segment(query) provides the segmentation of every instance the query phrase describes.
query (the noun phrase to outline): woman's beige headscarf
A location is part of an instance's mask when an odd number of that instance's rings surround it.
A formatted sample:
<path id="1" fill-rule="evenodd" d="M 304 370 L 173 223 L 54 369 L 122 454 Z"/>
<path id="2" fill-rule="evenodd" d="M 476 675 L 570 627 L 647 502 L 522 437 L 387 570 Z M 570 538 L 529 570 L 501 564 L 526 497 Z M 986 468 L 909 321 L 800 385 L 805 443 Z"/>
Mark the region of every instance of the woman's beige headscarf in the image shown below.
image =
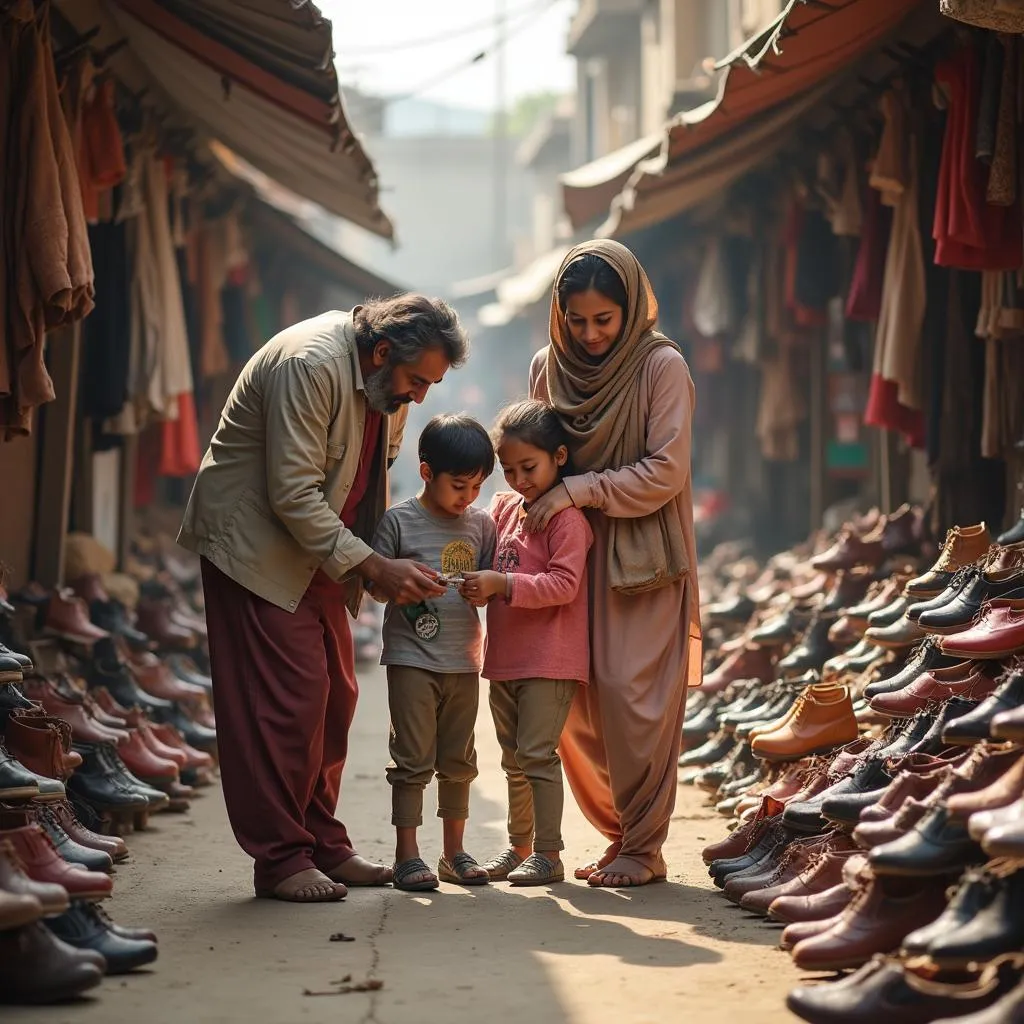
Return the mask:
<path id="1" fill-rule="evenodd" d="M 612 240 L 592 240 L 573 247 L 564 259 L 557 276 L 550 309 L 550 343 L 546 367 L 547 385 L 552 406 L 560 415 L 569 435 L 574 466 L 582 472 L 599 472 L 636 463 L 646 455 L 646 437 L 639 395 L 642 368 L 651 352 L 673 342 L 654 329 L 659 307 L 644 269 L 630 250 Z M 691 570 L 683 526 L 672 501 L 655 513 L 636 519 L 610 518 L 609 570 L 612 589 L 626 593 L 637 593 L 655 589 L 679 580 Z M 600 257 L 614 269 L 625 286 L 628 304 L 620 337 L 603 361 L 596 362 L 571 338 L 558 302 L 557 285 L 572 262 L 589 253 Z"/>

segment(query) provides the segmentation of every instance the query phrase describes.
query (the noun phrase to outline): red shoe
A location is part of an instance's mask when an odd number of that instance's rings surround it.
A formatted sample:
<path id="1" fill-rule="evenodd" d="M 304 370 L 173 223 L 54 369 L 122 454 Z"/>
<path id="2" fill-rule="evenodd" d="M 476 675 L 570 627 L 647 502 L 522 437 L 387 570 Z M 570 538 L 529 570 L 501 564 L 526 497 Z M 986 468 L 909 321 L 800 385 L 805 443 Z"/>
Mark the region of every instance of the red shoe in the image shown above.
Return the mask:
<path id="1" fill-rule="evenodd" d="M 163 743 L 185 753 L 188 759 L 186 768 L 198 770 L 213 769 L 215 762 L 211 755 L 188 744 L 177 729 L 173 726 L 166 724 L 151 724 L 151 728 L 155 736 Z"/>
<path id="2" fill-rule="evenodd" d="M 27 875 L 35 881 L 60 885 L 66 890 L 72 899 L 101 899 L 112 895 L 113 881 L 109 876 L 74 866 L 63 860 L 42 828 L 34 823 L 26 826 L 0 833 L 0 837 L 11 841 Z"/>
<path id="3" fill-rule="evenodd" d="M 869 702 L 872 709 L 884 715 L 901 718 L 910 718 L 934 704 L 942 703 L 956 696 L 969 700 L 979 701 L 990 695 L 997 687 L 997 682 L 987 670 L 984 663 L 967 662 L 947 669 L 937 669 L 924 673 L 904 688 L 895 692 L 876 695 Z"/>
<path id="4" fill-rule="evenodd" d="M 1024 602 L 997 600 L 984 607 L 975 623 L 964 631 L 941 638 L 939 642 L 942 652 L 950 656 L 985 660 L 1001 660 L 1024 650 Z"/>
<path id="5" fill-rule="evenodd" d="M 138 731 L 133 730 L 128 741 L 120 746 L 118 753 L 131 773 L 144 781 L 152 781 L 169 779 L 173 780 L 177 779 L 179 772 L 178 766 L 174 761 L 159 757 L 148 747 Z"/>
<path id="6" fill-rule="evenodd" d="M 754 679 L 764 682 L 774 679 L 774 672 L 771 653 L 767 648 L 750 646 L 742 648 L 731 655 L 712 672 L 704 676 L 700 690 L 705 693 L 710 694 L 722 691 L 734 682 L 744 679 Z"/>

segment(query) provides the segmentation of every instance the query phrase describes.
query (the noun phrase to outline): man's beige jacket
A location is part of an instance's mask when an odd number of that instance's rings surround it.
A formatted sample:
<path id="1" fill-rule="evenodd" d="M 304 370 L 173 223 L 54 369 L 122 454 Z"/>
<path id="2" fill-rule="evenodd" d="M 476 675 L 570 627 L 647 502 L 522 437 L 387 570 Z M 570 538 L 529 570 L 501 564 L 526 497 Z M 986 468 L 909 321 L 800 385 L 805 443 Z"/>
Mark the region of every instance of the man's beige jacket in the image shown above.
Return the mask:
<path id="1" fill-rule="evenodd" d="M 387 465 L 398 453 L 408 412 L 407 406 L 389 418 L 355 530 L 346 529 L 339 517 L 357 475 L 367 407 L 350 312 L 332 311 L 292 326 L 271 339 L 245 366 L 232 390 L 198 474 L 177 542 L 207 559 L 239 584 L 283 609 L 295 611 L 317 569 L 340 581 L 372 553 L 368 543 L 387 505 Z M 351 588 L 349 607 L 355 613 L 362 593 L 362 584 Z"/>

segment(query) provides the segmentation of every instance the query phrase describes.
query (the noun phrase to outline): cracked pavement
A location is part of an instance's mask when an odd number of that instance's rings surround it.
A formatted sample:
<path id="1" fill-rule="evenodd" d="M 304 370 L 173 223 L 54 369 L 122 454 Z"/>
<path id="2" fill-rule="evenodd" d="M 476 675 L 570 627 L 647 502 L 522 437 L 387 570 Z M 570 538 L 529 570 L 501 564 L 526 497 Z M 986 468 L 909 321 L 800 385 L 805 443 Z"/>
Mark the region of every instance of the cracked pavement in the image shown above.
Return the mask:
<path id="1" fill-rule="evenodd" d="M 341 905 L 298 906 L 251 898 L 250 863 L 234 845 L 218 789 L 207 789 L 188 815 L 157 815 L 149 832 L 128 837 L 133 859 L 117 871 L 114 898 L 106 904 L 117 922 L 152 926 L 160 936 L 160 957 L 151 972 L 106 980 L 94 997 L 72 1006 L 28 1009 L 4 1008 L 6 1022 L 258 1024 L 474 1024 L 494 1018 L 544 1024 L 656 1024 L 682 1016 L 691 1024 L 731 1024 L 742 1014 L 760 1024 L 793 1021 L 782 1001 L 799 977 L 788 956 L 775 949 L 779 930 L 750 917 L 715 894 L 700 858 L 701 847 L 724 836 L 724 821 L 703 808 L 698 793 L 682 788 L 667 852 L 670 882 L 633 891 L 597 891 L 575 881 L 550 888 L 512 889 L 504 884 L 472 889 L 445 885 L 436 893 L 412 894 L 386 889 L 354 889 Z M 362 693 L 342 796 L 341 811 L 363 855 L 391 861 L 390 793 L 384 777 L 388 720 L 383 672 L 371 668 L 360 674 Z M 485 698 L 476 737 L 481 775 L 473 790 L 467 847 L 481 861 L 499 851 L 504 841 L 504 780 Z M 566 868 L 582 863 L 603 846 L 566 795 Z M 433 791 L 428 789 L 420 848 L 427 863 L 436 864 L 441 841 Z M 377 979 L 383 986 L 375 991 L 334 994 L 345 978 L 350 986 Z M 356 938 L 352 943 L 328 941 L 338 930 Z"/>

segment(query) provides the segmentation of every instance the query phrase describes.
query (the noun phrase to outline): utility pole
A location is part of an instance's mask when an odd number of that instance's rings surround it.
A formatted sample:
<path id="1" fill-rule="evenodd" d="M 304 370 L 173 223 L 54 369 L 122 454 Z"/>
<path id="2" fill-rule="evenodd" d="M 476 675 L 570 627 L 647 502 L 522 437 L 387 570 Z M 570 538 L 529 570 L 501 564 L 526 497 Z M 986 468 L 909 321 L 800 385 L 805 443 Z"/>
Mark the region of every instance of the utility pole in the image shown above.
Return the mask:
<path id="1" fill-rule="evenodd" d="M 496 106 L 494 122 L 494 217 L 493 221 L 495 269 L 501 269 L 508 264 L 507 190 L 508 186 L 507 149 L 508 120 L 507 107 L 507 85 L 505 44 L 506 22 L 506 0 L 495 0 L 495 55 L 496 77 Z"/>

